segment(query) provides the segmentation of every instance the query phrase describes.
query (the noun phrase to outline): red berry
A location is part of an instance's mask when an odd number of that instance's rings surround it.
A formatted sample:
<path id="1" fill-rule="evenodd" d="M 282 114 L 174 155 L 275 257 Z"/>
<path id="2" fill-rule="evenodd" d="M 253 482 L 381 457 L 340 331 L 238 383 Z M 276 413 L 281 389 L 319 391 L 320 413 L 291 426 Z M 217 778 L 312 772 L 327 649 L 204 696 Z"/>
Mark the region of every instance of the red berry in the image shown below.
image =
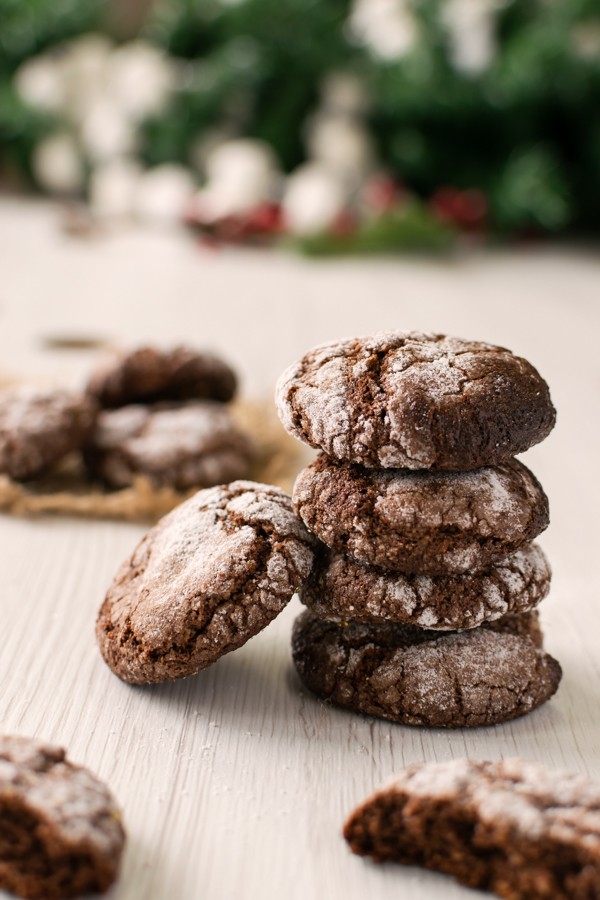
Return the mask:
<path id="1" fill-rule="evenodd" d="M 339 213 L 331 224 L 330 229 L 331 234 L 340 237 L 348 236 L 354 233 L 358 226 L 357 218 L 351 211 L 346 209 Z"/>
<path id="2" fill-rule="evenodd" d="M 469 231 L 480 229 L 484 224 L 487 213 L 487 199 L 481 191 L 472 189 L 462 191 L 450 186 L 439 188 L 433 195 L 429 205 L 433 212 L 441 219 Z"/>
<path id="3" fill-rule="evenodd" d="M 363 200 L 366 206 L 371 210 L 378 212 L 384 212 L 388 211 L 398 204 L 404 197 L 404 192 L 402 188 L 391 175 L 384 174 L 374 176 L 368 180 L 363 189 Z"/>
<path id="4" fill-rule="evenodd" d="M 248 226 L 260 233 L 273 234 L 278 233 L 282 230 L 283 224 L 283 220 L 281 208 L 279 204 L 271 203 L 263 203 L 250 210 L 246 215 Z"/>

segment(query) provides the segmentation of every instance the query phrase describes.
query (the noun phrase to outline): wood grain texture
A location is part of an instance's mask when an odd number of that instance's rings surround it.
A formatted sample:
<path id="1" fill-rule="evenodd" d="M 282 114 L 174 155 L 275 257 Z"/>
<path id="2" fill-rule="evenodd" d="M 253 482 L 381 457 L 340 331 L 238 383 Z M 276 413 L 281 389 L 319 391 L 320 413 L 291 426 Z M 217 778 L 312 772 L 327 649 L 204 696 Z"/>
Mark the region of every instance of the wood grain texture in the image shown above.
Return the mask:
<path id="1" fill-rule="evenodd" d="M 201 252 L 183 236 L 132 231 L 85 243 L 61 237 L 51 207 L 4 202 L 0 210 L 0 361 L 3 370 L 80 380 L 92 362 L 89 350 L 49 351 L 45 338 L 64 334 L 96 336 L 122 342 L 187 340 L 216 347 L 238 366 L 249 394 L 268 394 L 283 367 L 318 341 L 392 327 L 432 329 L 504 344 L 531 359 L 549 381 L 559 414 L 556 432 L 524 458 L 550 494 L 552 526 L 541 540 L 554 569 L 553 590 L 541 608 L 549 650 L 564 666 L 564 680 L 557 696 L 541 710 L 505 726 L 448 732 L 396 726 L 329 708 L 302 691 L 291 665 L 288 636 L 299 605 L 297 600 L 260 636 L 198 677 L 172 685 L 135 689 L 119 682 L 102 663 L 94 641 L 95 615 L 114 572 L 144 531 L 138 526 L 109 522 L 0 518 L 0 729 L 63 744 L 73 760 L 87 765 L 110 784 L 124 810 L 129 839 L 122 876 L 111 896 L 120 900 L 276 900 L 287 898 L 447 900 L 479 896 L 435 875 L 390 866 L 378 867 L 349 854 L 339 832 L 346 814 L 377 785 L 408 763 L 465 756 L 494 759 L 515 754 L 600 777 L 600 582 L 597 554 L 600 490 L 596 473 L 600 449 L 599 387 L 600 263 L 584 252 L 539 250 L 479 255 L 452 263 L 408 261 L 306 263 L 283 255 Z"/>

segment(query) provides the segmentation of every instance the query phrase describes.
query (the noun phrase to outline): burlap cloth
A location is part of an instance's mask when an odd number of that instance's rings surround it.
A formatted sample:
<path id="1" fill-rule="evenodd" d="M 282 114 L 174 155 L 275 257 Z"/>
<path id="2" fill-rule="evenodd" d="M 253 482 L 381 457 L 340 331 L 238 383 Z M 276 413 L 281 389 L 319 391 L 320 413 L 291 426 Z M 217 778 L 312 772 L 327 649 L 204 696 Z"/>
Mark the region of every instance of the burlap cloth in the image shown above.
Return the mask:
<path id="1" fill-rule="evenodd" d="M 110 490 L 90 481 L 79 458 L 69 457 L 53 474 L 25 483 L 16 482 L 5 475 L 0 475 L 0 511 L 19 515 L 59 514 L 128 520 L 155 521 L 196 491 L 181 493 L 169 488 L 155 488 L 146 477 L 139 477 L 131 487 L 118 490 Z M 255 402 L 240 400 L 231 404 L 230 409 L 241 427 L 249 433 L 257 448 L 257 457 L 249 478 L 256 481 L 277 485 L 290 492 L 295 476 L 306 462 L 306 448 L 286 434 L 276 415 L 273 401 Z"/>

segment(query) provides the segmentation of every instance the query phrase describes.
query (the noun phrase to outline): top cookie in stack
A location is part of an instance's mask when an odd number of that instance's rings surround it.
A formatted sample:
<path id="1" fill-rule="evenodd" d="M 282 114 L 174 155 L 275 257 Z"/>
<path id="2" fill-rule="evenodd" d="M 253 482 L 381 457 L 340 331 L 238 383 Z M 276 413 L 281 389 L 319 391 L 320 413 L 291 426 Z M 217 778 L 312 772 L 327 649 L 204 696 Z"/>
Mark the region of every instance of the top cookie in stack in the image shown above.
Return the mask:
<path id="1" fill-rule="evenodd" d="M 411 332 L 384 334 L 335 342 L 313 349 L 283 374 L 277 388 L 278 412 L 286 430 L 301 440 L 324 451 L 331 459 L 371 467 L 464 471 L 505 462 L 547 437 L 556 422 L 547 384 L 530 363 L 501 347 L 434 334 Z"/>
<path id="2" fill-rule="evenodd" d="M 284 373 L 277 387 L 277 409 L 287 430 L 323 453 L 299 475 L 294 490 L 294 506 L 308 527 L 324 544 L 301 596 L 310 611 L 299 618 L 294 635 L 294 659 L 303 680 L 317 693 L 343 705 L 398 721 L 436 725 L 474 725 L 503 721 L 535 708 L 555 692 L 561 674 L 558 664 L 544 653 L 535 607 L 548 591 L 551 573 L 542 551 L 530 542 L 548 525 L 548 500 L 532 472 L 511 457 L 547 437 L 556 419 L 546 383 L 530 364 L 504 348 L 424 333 L 387 333 L 368 338 L 344 340 L 314 349 Z"/>

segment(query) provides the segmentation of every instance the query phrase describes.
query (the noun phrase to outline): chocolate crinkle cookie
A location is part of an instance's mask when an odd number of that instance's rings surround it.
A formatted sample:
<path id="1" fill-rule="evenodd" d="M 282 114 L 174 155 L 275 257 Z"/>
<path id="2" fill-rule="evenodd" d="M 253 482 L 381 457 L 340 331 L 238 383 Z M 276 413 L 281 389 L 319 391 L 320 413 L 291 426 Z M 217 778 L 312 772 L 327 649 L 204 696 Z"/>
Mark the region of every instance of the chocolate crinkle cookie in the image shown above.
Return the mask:
<path id="1" fill-rule="evenodd" d="M 30 900 L 51 900 L 107 891 L 117 876 L 125 839 L 120 814 L 108 789 L 88 771 L 67 761 L 64 750 L 19 737 L 0 737 L 0 887 Z"/>
<path id="2" fill-rule="evenodd" d="M 457 630 L 470 629 L 508 614 L 527 612 L 536 607 L 549 591 L 551 576 L 550 568 L 542 549 L 534 544 L 529 544 L 485 571 L 452 576 L 402 575 L 367 566 L 326 547 L 319 548 L 309 578 L 301 588 L 300 599 L 319 618 L 341 622 L 393 622 L 411 624 L 434 630 Z"/>
<path id="3" fill-rule="evenodd" d="M 159 404 L 152 406 L 134 405 L 100 412 L 96 427 L 85 449 L 84 458 L 90 471 L 112 487 L 124 487 L 132 484 L 137 476 L 146 476 L 156 486 L 170 486 L 178 490 L 185 490 L 191 487 L 206 487 L 247 477 L 254 455 L 252 440 L 238 428 L 225 405 L 212 401 L 188 401 L 183 403 Z"/>
<path id="4" fill-rule="evenodd" d="M 559 664 L 542 650 L 542 638 L 536 612 L 506 617 L 472 630 L 444 633 L 407 625 L 385 624 L 338 623 L 325 621 L 306 611 L 294 623 L 292 642 L 293 659 L 302 682 L 316 695 L 337 705 L 402 724 L 435 727 L 468 727 L 497 724 L 523 715 L 540 706 L 556 692 L 562 675 Z"/>
<path id="5" fill-rule="evenodd" d="M 286 429 L 301 440 L 326 452 L 332 459 L 357 463 L 365 466 L 459 471 L 502 463 L 545 438 L 554 426 L 555 414 L 547 385 L 530 363 L 501 347 L 436 334 L 395 332 L 343 340 L 317 347 L 288 369 L 278 381 L 276 398 L 279 414 Z"/>
<path id="6" fill-rule="evenodd" d="M 169 681 L 197 673 L 254 636 L 281 612 L 310 571 L 315 543 L 293 511 L 289 496 L 276 487 L 240 481 L 199 492 L 162 519 L 146 536 L 118 572 L 98 615 L 97 636 L 102 655 L 112 671 L 125 681 L 139 684 Z"/>
<path id="7" fill-rule="evenodd" d="M 600 786 L 580 775 L 517 759 L 494 762 L 462 759 L 412 766 L 373 795 L 350 815 L 343 832 L 353 852 L 381 862 L 388 861 L 420 866 L 454 876 L 461 884 L 493 892 L 506 900 L 596 900 L 600 895 Z"/>
<path id="8" fill-rule="evenodd" d="M 24 480 L 41 475 L 71 452 L 79 449 L 87 439 L 93 428 L 97 412 L 96 404 L 88 397 L 65 389 L 26 386 L 0 391 L 0 472 L 16 480 Z"/>
<path id="9" fill-rule="evenodd" d="M 102 407 L 113 408 L 141 402 L 150 403 L 166 400 L 205 399 L 227 402 L 234 396 L 237 385 L 237 378 L 230 366 L 219 357 L 207 351 L 198 351 L 186 346 L 179 346 L 171 350 L 147 346 L 124 352 L 118 352 L 98 367 L 88 382 L 87 391 Z"/>
<path id="10" fill-rule="evenodd" d="M 333 462 L 321 453 L 314 462 L 299 474 L 293 490 L 294 507 L 308 528 L 325 544 L 362 562 L 396 572 L 435 575 L 458 574 L 485 570 L 528 543 L 547 527 L 549 520 L 548 500 L 539 482 L 527 468 L 516 460 L 470 472 L 412 472 L 390 469 L 373 469 Z"/>

